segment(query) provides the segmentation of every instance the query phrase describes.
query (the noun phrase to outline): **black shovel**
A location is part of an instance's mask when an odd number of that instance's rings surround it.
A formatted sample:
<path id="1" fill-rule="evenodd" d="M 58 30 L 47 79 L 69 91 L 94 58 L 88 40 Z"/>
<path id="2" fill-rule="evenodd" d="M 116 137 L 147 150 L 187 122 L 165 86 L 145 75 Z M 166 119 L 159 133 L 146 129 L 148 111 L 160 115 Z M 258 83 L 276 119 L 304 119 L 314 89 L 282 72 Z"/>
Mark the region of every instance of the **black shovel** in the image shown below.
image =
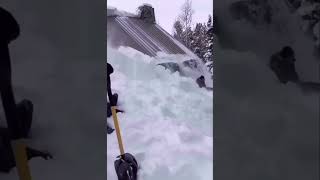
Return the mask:
<path id="1" fill-rule="evenodd" d="M 133 155 L 129 153 L 125 153 L 122 141 L 120 129 L 118 120 L 116 112 L 116 107 L 114 106 L 111 107 L 112 110 L 112 114 L 117 137 L 120 151 L 120 155 L 116 158 L 119 158 L 114 162 L 115 168 L 118 178 L 118 180 L 137 180 L 138 163 Z"/>

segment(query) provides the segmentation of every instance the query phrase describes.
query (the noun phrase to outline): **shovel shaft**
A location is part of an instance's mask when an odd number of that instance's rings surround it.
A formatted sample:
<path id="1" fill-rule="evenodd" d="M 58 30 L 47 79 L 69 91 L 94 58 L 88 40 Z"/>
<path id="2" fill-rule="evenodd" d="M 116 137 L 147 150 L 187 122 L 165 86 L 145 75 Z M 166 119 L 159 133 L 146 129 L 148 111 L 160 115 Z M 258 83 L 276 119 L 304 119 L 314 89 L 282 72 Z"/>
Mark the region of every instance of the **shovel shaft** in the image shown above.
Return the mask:
<path id="1" fill-rule="evenodd" d="M 30 180 L 32 179 L 31 176 L 28 164 L 28 160 L 26 152 L 26 146 L 22 139 L 18 139 L 20 140 L 15 140 L 11 142 L 13 148 L 16 164 L 17 169 L 20 179 L 21 180 Z"/>
<path id="2" fill-rule="evenodd" d="M 118 141 L 120 151 L 120 155 L 123 155 L 124 153 L 124 149 L 122 141 L 121 133 L 118 120 L 116 112 L 116 107 L 114 106 L 111 107 L 112 111 L 112 114 L 114 122 L 116 133 Z"/>

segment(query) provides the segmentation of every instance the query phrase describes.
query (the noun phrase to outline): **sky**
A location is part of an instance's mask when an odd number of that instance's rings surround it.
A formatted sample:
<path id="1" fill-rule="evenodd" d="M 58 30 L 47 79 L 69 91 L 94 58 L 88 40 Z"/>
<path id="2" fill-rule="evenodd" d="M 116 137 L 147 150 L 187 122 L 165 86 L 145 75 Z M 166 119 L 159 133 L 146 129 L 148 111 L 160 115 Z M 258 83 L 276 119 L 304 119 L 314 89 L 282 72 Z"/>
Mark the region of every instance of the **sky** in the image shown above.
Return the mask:
<path id="1" fill-rule="evenodd" d="M 181 7 L 185 0 L 107 0 L 107 6 L 115 7 L 120 10 L 131 12 L 135 13 L 137 8 L 144 3 L 150 4 L 154 7 L 155 11 L 156 20 L 159 25 L 164 28 L 167 32 L 172 33 L 172 29 L 174 21 L 178 16 L 180 12 Z M 193 0 L 192 5 L 194 10 L 193 21 L 194 23 L 199 22 L 206 22 L 208 19 L 208 15 L 211 14 L 212 16 L 213 8 L 213 0 Z"/>

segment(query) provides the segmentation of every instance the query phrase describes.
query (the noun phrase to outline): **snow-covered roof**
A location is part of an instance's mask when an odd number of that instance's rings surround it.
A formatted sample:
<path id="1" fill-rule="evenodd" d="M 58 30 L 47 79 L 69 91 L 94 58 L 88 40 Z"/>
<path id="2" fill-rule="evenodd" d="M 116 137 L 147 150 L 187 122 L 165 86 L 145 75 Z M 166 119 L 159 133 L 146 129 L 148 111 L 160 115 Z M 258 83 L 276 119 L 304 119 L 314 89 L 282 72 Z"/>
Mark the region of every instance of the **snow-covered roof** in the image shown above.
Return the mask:
<path id="1" fill-rule="evenodd" d="M 134 14 L 119 10 L 113 7 L 108 7 L 107 28 L 107 37 L 110 44 L 116 47 L 122 46 L 126 46 L 131 47 L 140 51 L 150 56 L 157 56 L 158 53 L 161 52 L 168 54 L 184 54 L 189 56 L 194 59 L 198 58 L 196 55 L 181 43 L 173 38 L 172 36 L 156 23 L 149 23 L 138 17 L 140 16 Z M 152 6 L 149 4 L 143 4 L 142 6 Z"/>
<path id="2" fill-rule="evenodd" d="M 148 3 L 143 3 L 142 6 L 154 7 L 150 4 Z"/>
<path id="3" fill-rule="evenodd" d="M 119 16 L 134 17 L 138 17 L 138 15 L 136 15 L 136 14 L 121 10 L 117 9 L 116 7 L 108 6 L 107 7 L 107 16 Z"/>

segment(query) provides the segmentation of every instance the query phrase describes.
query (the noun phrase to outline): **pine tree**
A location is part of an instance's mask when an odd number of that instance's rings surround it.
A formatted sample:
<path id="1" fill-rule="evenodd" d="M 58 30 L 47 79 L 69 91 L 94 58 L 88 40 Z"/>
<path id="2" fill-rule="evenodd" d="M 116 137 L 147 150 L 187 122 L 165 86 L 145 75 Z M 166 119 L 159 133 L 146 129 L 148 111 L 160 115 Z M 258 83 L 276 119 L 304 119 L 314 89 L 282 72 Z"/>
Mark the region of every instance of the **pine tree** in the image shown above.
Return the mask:
<path id="1" fill-rule="evenodd" d="M 201 57 L 201 38 L 200 40 L 201 32 L 201 28 L 202 24 L 201 23 L 197 23 L 195 28 L 193 32 L 192 33 L 191 50 L 199 57 Z"/>
<path id="2" fill-rule="evenodd" d="M 207 24 L 207 28 L 209 28 L 213 26 L 212 19 L 211 15 L 209 15 Z"/>
<path id="3" fill-rule="evenodd" d="M 210 14 L 206 23 L 197 23 L 193 30 L 191 26 L 192 22 L 192 16 L 193 12 L 191 4 L 191 0 L 187 0 L 182 7 L 182 11 L 178 18 L 175 22 L 173 28 L 173 34 L 174 38 L 178 40 L 188 48 L 194 52 L 207 66 L 209 71 L 213 74 L 213 36 L 214 32 L 213 25 L 213 20 Z"/>
<path id="4" fill-rule="evenodd" d="M 195 29 L 193 31 L 192 36 L 191 49 L 199 58 L 203 59 L 204 53 L 205 55 L 206 42 L 206 34 L 207 28 L 206 30 L 206 25 L 201 23 L 197 23 Z"/>
<path id="5" fill-rule="evenodd" d="M 193 33 L 193 31 L 191 27 L 188 27 L 183 33 L 183 37 L 184 41 L 183 42 L 186 46 L 187 47 L 190 49 L 192 49 L 191 44 L 191 43 L 193 39 L 192 35 Z"/>
<path id="6" fill-rule="evenodd" d="M 207 36 L 206 43 L 206 51 L 203 57 L 206 64 L 208 68 L 212 75 L 213 73 L 213 39 L 214 31 L 212 22 L 212 18 L 209 14 L 208 22 L 207 23 L 207 27 L 208 29 L 206 34 Z"/>
<path id="7" fill-rule="evenodd" d="M 183 34 L 183 28 L 180 21 L 178 20 L 176 20 L 174 24 L 173 37 L 182 43 L 183 43 L 183 36 L 182 38 Z"/>

